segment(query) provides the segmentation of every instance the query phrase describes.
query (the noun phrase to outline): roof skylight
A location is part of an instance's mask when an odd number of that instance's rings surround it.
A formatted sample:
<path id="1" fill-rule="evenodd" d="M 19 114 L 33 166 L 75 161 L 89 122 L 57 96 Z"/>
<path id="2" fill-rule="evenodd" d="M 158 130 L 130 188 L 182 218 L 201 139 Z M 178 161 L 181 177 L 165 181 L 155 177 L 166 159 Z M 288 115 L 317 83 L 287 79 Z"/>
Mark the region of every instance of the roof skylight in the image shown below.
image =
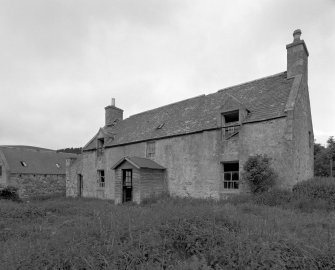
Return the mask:
<path id="1" fill-rule="evenodd" d="M 20 162 L 23 167 L 27 167 L 27 163 L 24 161 L 20 161 Z"/>

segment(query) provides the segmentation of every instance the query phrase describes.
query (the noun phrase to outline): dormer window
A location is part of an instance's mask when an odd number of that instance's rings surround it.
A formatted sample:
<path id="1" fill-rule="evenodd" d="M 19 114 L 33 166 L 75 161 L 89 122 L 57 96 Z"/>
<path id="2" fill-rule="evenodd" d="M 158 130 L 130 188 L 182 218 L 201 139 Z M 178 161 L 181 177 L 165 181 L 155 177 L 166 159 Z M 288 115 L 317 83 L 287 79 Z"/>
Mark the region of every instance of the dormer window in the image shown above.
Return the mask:
<path id="1" fill-rule="evenodd" d="M 226 140 L 232 137 L 237 134 L 238 134 L 240 127 L 240 123 L 239 110 L 237 110 L 228 112 L 222 114 L 222 136 L 223 140 Z"/>
<path id="2" fill-rule="evenodd" d="M 102 155 L 104 148 L 104 138 L 98 138 L 97 141 L 97 153 L 98 155 Z"/>
<path id="3" fill-rule="evenodd" d="M 228 112 L 223 114 L 224 120 L 225 125 L 239 122 L 239 112 L 237 109 L 236 111 Z"/>
<path id="4" fill-rule="evenodd" d="M 21 165 L 21 166 L 26 167 L 27 167 L 27 163 L 24 161 L 20 161 Z"/>

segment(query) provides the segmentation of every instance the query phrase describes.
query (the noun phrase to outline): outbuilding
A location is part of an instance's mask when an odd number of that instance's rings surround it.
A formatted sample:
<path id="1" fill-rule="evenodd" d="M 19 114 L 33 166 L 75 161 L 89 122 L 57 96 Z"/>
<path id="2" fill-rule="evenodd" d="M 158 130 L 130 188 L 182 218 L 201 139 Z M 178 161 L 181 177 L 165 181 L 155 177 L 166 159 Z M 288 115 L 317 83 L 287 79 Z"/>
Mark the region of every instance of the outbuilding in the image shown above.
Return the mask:
<path id="1" fill-rule="evenodd" d="M 165 168 L 154 161 L 150 159 L 138 157 L 124 157 L 115 164 L 112 168 L 115 172 L 115 203 L 118 204 L 126 202 L 132 202 L 141 203 L 145 197 L 146 198 L 164 193 L 167 189 L 166 185 Z"/>

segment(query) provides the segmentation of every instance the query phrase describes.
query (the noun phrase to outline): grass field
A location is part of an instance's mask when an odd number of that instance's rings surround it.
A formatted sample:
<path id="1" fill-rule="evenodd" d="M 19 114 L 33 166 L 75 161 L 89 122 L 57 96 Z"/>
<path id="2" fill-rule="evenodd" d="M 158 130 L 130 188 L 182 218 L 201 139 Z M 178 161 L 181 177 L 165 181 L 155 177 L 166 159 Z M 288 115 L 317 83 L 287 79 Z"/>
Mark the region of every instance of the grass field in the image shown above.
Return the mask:
<path id="1" fill-rule="evenodd" d="M 323 211 L 303 212 L 299 210 L 257 205 L 245 199 L 235 203 L 190 199 L 174 199 L 168 198 L 157 202 L 144 205 L 130 205 L 114 206 L 113 202 L 100 200 L 55 198 L 49 200 L 18 203 L 0 199 L 0 269 L 7 269 L 136 269 L 335 269 L 335 212 Z"/>

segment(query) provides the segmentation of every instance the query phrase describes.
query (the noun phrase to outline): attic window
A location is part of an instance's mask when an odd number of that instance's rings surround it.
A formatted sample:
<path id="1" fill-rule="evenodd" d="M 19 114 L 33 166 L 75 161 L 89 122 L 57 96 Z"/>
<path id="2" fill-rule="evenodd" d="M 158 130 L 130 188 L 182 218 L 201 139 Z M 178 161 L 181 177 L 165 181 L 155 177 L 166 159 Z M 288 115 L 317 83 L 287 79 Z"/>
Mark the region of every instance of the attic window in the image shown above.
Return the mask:
<path id="1" fill-rule="evenodd" d="M 240 127 L 239 116 L 239 112 L 240 111 L 237 110 L 228 112 L 222 114 L 222 139 L 225 140 L 226 140 L 234 136 L 239 133 Z"/>
<path id="2" fill-rule="evenodd" d="M 159 127 L 158 125 L 156 129 L 160 129 L 166 124 L 164 123 L 160 124 Z"/>
<path id="3" fill-rule="evenodd" d="M 226 124 L 237 122 L 239 122 L 239 112 L 237 109 L 236 111 L 228 112 L 223 114 L 224 122 Z"/>
<path id="4" fill-rule="evenodd" d="M 56 163 L 56 167 L 59 168 L 60 168 L 60 164 L 58 163 Z"/>
<path id="5" fill-rule="evenodd" d="M 20 162 L 23 167 L 27 167 L 27 163 L 24 161 L 20 161 Z"/>
<path id="6" fill-rule="evenodd" d="M 104 143 L 104 138 L 98 138 L 97 141 L 97 155 L 102 155 L 103 151 Z"/>

